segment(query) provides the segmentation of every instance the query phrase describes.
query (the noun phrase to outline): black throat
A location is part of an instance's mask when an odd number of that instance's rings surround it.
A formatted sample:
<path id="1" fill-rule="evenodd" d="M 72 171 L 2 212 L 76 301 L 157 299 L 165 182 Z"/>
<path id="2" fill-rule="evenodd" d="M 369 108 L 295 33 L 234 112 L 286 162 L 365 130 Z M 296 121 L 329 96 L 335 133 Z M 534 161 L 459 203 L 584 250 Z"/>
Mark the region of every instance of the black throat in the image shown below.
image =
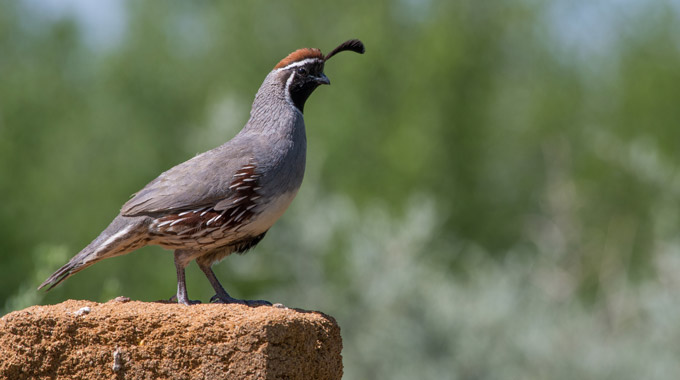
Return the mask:
<path id="1" fill-rule="evenodd" d="M 290 74 L 295 76 L 289 86 L 289 91 L 290 97 L 295 107 L 303 114 L 305 102 L 313 92 L 319 85 L 319 84 L 312 80 L 306 78 L 302 78 L 294 74 Z"/>

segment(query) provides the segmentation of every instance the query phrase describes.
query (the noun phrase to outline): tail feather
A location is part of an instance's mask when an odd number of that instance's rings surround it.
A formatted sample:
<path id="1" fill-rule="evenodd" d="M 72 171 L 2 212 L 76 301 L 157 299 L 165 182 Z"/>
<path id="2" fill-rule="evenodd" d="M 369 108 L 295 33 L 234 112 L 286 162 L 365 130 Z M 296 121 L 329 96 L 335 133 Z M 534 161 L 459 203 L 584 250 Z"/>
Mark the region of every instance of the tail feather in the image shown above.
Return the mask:
<path id="1" fill-rule="evenodd" d="M 72 258 L 68 263 L 64 265 L 45 280 L 38 288 L 38 290 L 49 286 L 46 290 L 47 292 L 74 274 L 103 259 L 121 255 L 131 252 L 147 244 L 144 233 L 145 229 L 139 228 L 146 224 L 147 217 L 128 217 L 118 216 L 111 223 L 99 236 L 86 247 Z"/>
<path id="2" fill-rule="evenodd" d="M 46 279 L 38 288 L 39 290 L 49 285 L 49 287 L 45 290 L 48 291 L 58 285 L 72 275 L 92 264 L 84 265 L 80 265 L 72 260 L 70 261 Z"/>

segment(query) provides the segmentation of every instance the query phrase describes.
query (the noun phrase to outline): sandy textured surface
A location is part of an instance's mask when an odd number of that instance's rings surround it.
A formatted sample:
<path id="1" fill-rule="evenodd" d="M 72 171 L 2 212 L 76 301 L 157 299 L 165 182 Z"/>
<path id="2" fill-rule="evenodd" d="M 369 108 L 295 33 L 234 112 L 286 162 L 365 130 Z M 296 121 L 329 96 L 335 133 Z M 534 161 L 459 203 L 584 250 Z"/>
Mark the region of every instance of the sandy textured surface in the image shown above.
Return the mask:
<path id="1" fill-rule="evenodd" d="M 266 306 L 258 307 L 212 304 L 187 306 L 183 305 L 129 301 L 123 299 L 100 303 L 70 300 L 56 305 L 36 306 L 10 313 L 0 319 L 0 379 L 48 378 L 53 379 L 89 378 L 94 379 L 338 379 L 342 377 L 341 340 L 339 327 L 333 318 L 316 312 Z"/>

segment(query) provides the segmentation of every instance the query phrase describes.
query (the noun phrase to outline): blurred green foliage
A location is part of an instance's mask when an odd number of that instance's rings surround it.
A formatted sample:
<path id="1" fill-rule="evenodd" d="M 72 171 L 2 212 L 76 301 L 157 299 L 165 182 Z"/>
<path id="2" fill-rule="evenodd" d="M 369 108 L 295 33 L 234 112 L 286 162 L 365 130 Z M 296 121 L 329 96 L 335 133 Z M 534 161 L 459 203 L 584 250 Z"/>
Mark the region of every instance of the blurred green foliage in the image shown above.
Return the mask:
<path id="1" fill-rule="evenodd" d="M 672 378 L 678 376 L 680 298 L 679 177 L 680 111 L 680 5 L 675 1 L 513 1 L 380 0 L 353 4 L 306 2 L 124 2 L 124 31 L 105 48 L 89 39 L 91 32 L 74 18 L 50 16 L 32 1 L 3 3 L 0 15 L 0 196 L 0 304 L 3 314 L 36 303 L 55 303 L 71 297 L 105 301 L 121 294 L 143 300 L 167 299 L 175 290 L 172 254 L 155 246 L 87 268 L 47 295 L 34 290 L 41 281 L 96 236 L 116 214 L 128 196 L 166 169 L 231 138 L 247 120 L 251 101 L 262 80 L 279 59 L 298 47 L 318 47 L 326 51 L 348 38 L 361 38 L 368 48 L 365 56 L 339 55 L 325 69 L 334 85 L 319 89 L 309 100 L 305 116 L 309 140 L 308 169 L 303 188 L 289 211 L 251 254 L 227 259 L 215 268 L 229 292 L 239 297 L 266 298 L 292 306 L 322 310 L 336 317 L 343 329 L 346 378 Z M 192 266 L 187 276 L 191 298 L 210 299 L 210 285 Z"/>

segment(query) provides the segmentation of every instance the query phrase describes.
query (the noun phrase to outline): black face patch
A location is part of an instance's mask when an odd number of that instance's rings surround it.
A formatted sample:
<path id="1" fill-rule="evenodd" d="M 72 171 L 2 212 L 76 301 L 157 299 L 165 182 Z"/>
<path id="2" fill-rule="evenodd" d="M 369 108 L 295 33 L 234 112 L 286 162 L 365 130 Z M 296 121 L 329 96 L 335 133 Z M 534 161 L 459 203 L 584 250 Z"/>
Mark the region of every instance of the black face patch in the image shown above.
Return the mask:
<path id="1" fill-rule="evenodd" d="M 288 87 L 289 94 L 294 106 L 303 112 L 305 102 L 316 88 L 320 85 L 318 78 L 323 75 L 324 64 L 321 62 L 311 62 L 304 65 L 290 68 L 290 75 L 294 76 Z"/>

